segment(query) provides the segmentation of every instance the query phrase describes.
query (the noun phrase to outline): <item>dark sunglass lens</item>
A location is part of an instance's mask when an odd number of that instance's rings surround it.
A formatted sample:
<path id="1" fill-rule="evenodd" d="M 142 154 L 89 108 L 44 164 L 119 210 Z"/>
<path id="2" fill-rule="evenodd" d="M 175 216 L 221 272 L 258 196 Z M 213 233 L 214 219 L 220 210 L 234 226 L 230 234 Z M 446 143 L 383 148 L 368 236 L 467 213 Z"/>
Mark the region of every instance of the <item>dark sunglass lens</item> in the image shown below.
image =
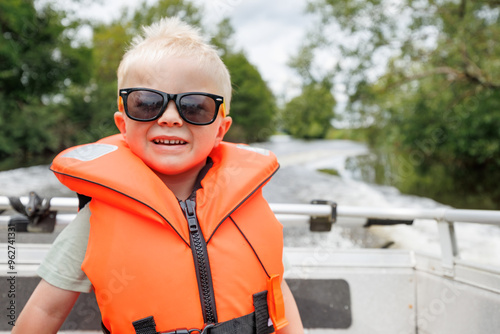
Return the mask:
<path id="1" fill-rule="evenodd" d="M 154 92 L 146 91 L 133 91 L 128 94 L 127 103 L 127 110 L 130 117 L 142 120 L 150 120 L 156 117 L 161 111 L 163 104 L 163 97 L 159 94 Z"/>
<path id="2" fill-rule="evenodd" d="M 206 124 L 211 122 L 214 120 L 216 113 L 216 104 L 214 100 L 210 97 L 202 95 L 192 94 L 194 95 L 187 95 L 182 97 L 179 103 L 182 115 L 189 121 L 196 124 Z"/>

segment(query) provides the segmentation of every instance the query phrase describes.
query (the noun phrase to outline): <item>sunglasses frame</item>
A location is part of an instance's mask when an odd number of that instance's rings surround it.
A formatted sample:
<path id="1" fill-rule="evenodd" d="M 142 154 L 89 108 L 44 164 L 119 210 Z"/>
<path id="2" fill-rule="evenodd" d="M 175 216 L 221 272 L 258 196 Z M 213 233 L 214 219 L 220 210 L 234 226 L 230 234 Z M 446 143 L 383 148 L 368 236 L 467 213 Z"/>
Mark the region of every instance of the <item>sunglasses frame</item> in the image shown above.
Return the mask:
<path id="1" fill-rule="evenodd" d="M 168 104 L 171 100 L 175 103 L 179 116 L 187 123 L 195 125 L 208 125 L 213 123 L 217 117 L 222 106 L 223 117 L 225 117 L 224 99 L 222 96 L 203 92 L 190 92 L 175 94 L 166 93 L 158 90 L 138 87 L 139 88 L 125 88 L 119 90 L 119 95 L 123 104 L 126 115 L 133 120 L 141 122 L 148 122 L 156 120 L 162 116 L 166 109 Z M 128 111 L 127 101 L 130 93 L 135 91 L 146 91 L 156 93 L 163 97 L 163 104 L 159 113 L 155 117 L 148 119 L 141 119 L 131 116 Z M 215 102 L 216 110 L 213 117 L 209 122 L 201 123 L 197 123 L 186 119 L 182 112 L 180 110 L 180 100 L 184 97 L 190 95 L 200 95 L 212 98 Z"/>

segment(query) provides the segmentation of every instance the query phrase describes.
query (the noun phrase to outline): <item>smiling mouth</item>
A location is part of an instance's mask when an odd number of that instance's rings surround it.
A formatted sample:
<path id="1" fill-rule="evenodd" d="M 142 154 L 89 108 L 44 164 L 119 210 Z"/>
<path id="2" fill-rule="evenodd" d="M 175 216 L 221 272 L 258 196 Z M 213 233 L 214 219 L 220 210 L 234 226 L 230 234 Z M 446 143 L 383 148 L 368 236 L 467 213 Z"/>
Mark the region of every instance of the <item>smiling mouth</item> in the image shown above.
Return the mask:
<path id="1" fill-rule="evenodd" d="M 156 139 L 152 141 L 155 142 L 153 143 L 160 145 L 184 145 L 188 143 L 182 140 L 172 140 L 160 139 Z"/>

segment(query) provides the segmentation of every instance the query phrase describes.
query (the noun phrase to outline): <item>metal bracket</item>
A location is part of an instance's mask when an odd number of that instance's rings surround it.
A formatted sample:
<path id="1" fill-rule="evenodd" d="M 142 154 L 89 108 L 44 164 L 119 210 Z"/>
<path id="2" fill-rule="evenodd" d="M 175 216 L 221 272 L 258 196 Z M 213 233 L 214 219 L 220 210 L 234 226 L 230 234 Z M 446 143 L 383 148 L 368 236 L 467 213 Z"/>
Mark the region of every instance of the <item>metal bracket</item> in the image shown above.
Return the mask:
<path id="1" fill-rule="evenodd" d="M 442 268 L 445 276 L 452 277 L 455 275 L 454 268 L 455 263 L 455 259 L 458 255 L 458 249 L 454 226 L 453 222 L 443 221 L 438 221 L 438 227 L 440 239 L 441 253 Z"/>
<path id="2" fill-rule="evenodd" d="M 50 211 L 50 198 L 42 198 L 34 192 L 30 192 L 28 204 L 25 206 L 18 197 L 9 197 L 9 200 L 11 207 L 22 215 L 12 217 L 9 222 L 9 226 L 14 226 L 18 232 L 50 233 L 54 231 L 57 211 Z"/>
<path id="3" fill-rule="evenodd" d="M 330 216 L 310 216 L 310 231 L 315 232 L 327 232 L 331 231 L 332 225 L 336 222 L 337 214 L 337 205 L 335 202 L 324 200 L 312 200 L 310 204 L 323 205 L 330 205 L 332 209 Z"/>

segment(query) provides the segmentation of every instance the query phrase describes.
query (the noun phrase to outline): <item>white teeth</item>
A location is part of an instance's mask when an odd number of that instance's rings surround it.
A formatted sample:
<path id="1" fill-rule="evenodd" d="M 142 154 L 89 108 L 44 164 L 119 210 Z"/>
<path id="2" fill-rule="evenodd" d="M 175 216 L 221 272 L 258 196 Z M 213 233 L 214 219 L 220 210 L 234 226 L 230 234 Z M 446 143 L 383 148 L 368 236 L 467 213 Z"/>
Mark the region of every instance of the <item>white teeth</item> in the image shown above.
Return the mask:
<path id="1" fill-rule="evenodd" d="M 186 142 L 182 140 L 173 140 L 159 139 L 155 139 L 154 142 L 156 144 L 173 145 L 185 144 Z"/>

